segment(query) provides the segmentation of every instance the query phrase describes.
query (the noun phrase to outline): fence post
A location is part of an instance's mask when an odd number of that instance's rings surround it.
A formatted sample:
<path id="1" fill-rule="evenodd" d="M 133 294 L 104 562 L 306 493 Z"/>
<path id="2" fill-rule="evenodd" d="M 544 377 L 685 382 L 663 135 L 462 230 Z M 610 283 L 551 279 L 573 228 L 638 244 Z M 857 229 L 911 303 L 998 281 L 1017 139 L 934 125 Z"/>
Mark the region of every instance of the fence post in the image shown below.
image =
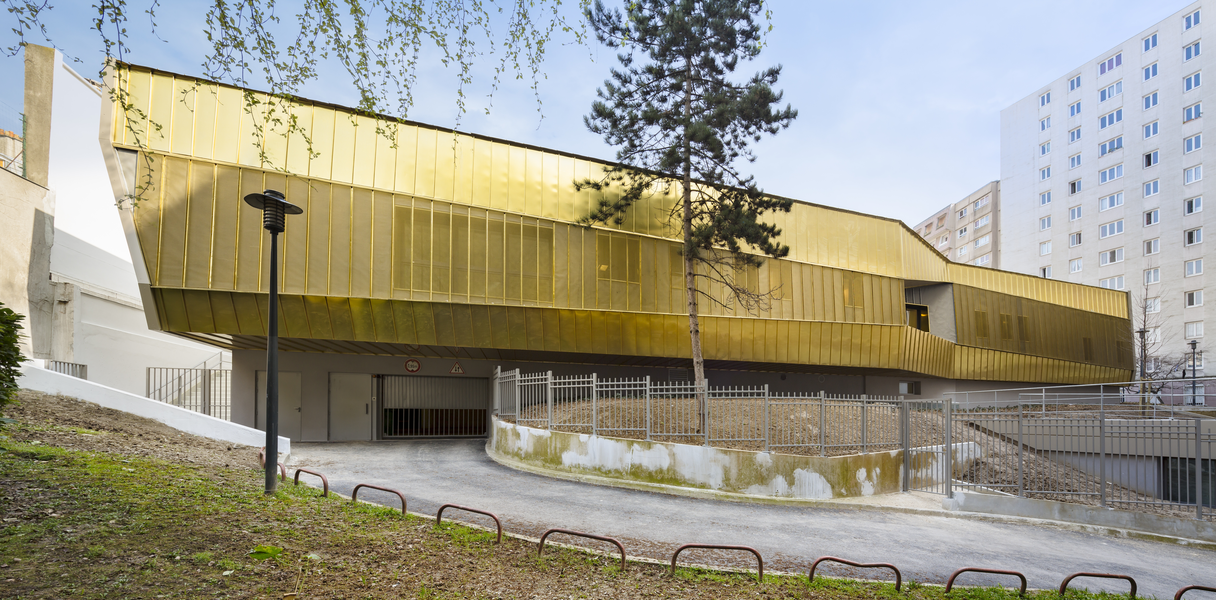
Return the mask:
<path id="1" fill-rule="evenodd" d="M 552 431 L 553 425 L 553 404 L 552 381 L 552 371 L 547 371 L 546 376 L 545 387 L 547 410 L 548 429 Z"/>
<path id="2" fill-rule="evenodd" d="M 947 498 L 953 498 L 953 488 L 952 484 L 953 468 L 952 429 L 953 422 L 952 407 L 952 398 L 946 397 L 944 409 L 946 418 L 944 464 L 945 462 L 945 489 Z"/>
<path id="3" fill-rule="evenodd" d="M 868 400 L 867 395 L 862 395 L 861 400 L 861 431 L 862 447 L 863 453 L 868 452 L 867 433 L 868 433 L 867 418 L 867 408 Z"/>
<path id="4" fill-rule="evenodd" d="M 1203 509 L 1204 505 L 1203 496 L 1202 473 L 1203 456 L 1201 452 L 1202 432 L 1202 423 L 1201 419 L 1194 419 L 1195 433 L 1195 454 L 1194 452 L 1195 475 L 1196 515 L 1197 519 L 1203 520 Z"/>
<path id="5" fill-rule="evenodd" d="M 702 404 L 704 408 L 702 420 L 702 424 L 704 433 L 704 446 L 709 447 L 709 441 L 710 406 L 708 391 L 709 387 L 708 379 L 706 379 L 700 389 L 698 394 L 702 400 Z"/>
<path id="6" fill-rule="evenodd" d="M 903 462 L 904 466 L 903 471 L 902 491 L 907 492 L 910 488 L 911 466 L 911 438 L 909 430 L 910 426 L 910 413 L 909 404 L 907 400 L 901 398 L 900 407 L 900 435 L 901 445 L 903 449 Z"/>
<path id="7" fill-rule="evenodd" d="M 819 392 L 820 406 L 819 430 L 820 436 L 820 456 L 826 456 L 825 445 L 825 432 L 826 428 L 825 415 L 825 395 L 822 390 Z"/>
<path id="8" fill-rule="evenodd" d="M 1017 406 L 1018 414 L 1018 486 L 1018 497 L 1024 497 L 1024 449 L 1025 445 L 1023 423 L 1024 425 L 1024 412 L 1022 403 L 1019 401 Z"/>
<path id="9" fill-rule="evenodd" d="M 598 373 L 592 373 L 591 376 L 592 400 L 592 435 L 597 435 L 598 415 Z"/>
<path id="10" fill-rule="evenodd" d="M 1100 401 L 1099 436 L 1100 437 L 1099 444 L 1100 448 L 1099 469 L 1100 505 L 1107 508 L 1106 487 L 1106 473 L 1105 464 L 1106 460 L 1105 451 L 1105 442 L 1106 434 L 1104 409 L 1104 405 Z"/>
<path id="11" fill-rule="evenodd" d="M 771 420 L 770 415 L 770 402 L 769 385 L 766 383 L 764 387 L 764 451 L 769 453 L 770 439 L 770 424 Z"/>
<path id="12" fill-rule="evenodd" d="M 645 390 L 645 426 L 646 440 L 650 442 L 652 433 L 651 420 L 651 379 L 648 374 L 645 378 L 646 389 Z"/>
<path id="13" fill-rule="evenodd" d="M 212 370 L 204 368 L 202 371 L 203 378 L 202 391 L 202 413 L 209 416 L 213 416 L 211 413 L 211 382 L 210 378 Z"/>

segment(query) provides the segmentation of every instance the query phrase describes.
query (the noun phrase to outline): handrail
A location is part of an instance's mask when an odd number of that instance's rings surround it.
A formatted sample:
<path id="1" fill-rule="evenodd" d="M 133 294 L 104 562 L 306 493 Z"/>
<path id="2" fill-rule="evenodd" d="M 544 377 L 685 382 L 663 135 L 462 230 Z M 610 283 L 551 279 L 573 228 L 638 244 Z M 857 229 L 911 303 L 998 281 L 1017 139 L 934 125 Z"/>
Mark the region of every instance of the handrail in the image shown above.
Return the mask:
<path id="1" fill-rule="evenodd" d="M 406 499 L 404 494 L 397 490 L 389 488 L 378 486 L 371 484 L 357 484 L 352 493 L 352 502 L 357 501 L 357 495 L 360 488 L 368 488 L 395 494 L 398 496 L 402 504 L 401 509 L 404 516 L 406 513 Z"/>
<path id="2" fill-rule="evenodd" d="M 1015 575 L 1020 579 L 1021 585 L 1019 595 L 1025 595 L 1027 587 L 1027 579 L 1022 573 L 1015 571 L 991 569 L 972 567 L 967 567 L 956 570 L 949 578 L 945 589 L 945 593 L 949 593 L 957 576 L 965 572 L 973 572 L 1008 575 Z"/>
<path id="3" fill-rule="evenodd" d="M 1182 596 L 1188 591 L 1193 590 L 1198 590 L 1212 592 L 1216 593 L 1216 587 L 1212 587 L 1196 585 L 1192 585 L 1181 588 L 1174 596 L 1174 600 L 1181 600 Z"/>
<path id="4" fill-rule="evenodd" d="M 762 583 L 763 575 L 763 559 L 759 552 L 751 547 L 735 545 L 692 544 L 686 544 L 679 547 L 672 556 L 671 565 L 671 572 L 674 577 L 677 559 L 680 553 L 686 549 L 714 549 L 737 550 L 743 550 L 753 553 L 756 557 L 759 563 L 758 576 L 758 581 Z"/>
<path id="5" fill-rule="evenodd" d="M 443 511 L 447 508 L 452 508 L 474 513 L 485 515 L 491 517 L 497 525 L 497 537 L 496 544 L 501 543 L 502 533 L 502 528 L 501 523 L 498 517 L 490 512 L 459 505 L 453 504 L 445 504 L 438 509 L 436 520 L 436 524 L 437 528 L 441 524 Z"/>
<path id="6" fill-rule="evenodd" d="M 626 556 L 623 544 L 614 538 L 581 532 L 565 529 L 553 528 L 544 532 L 540 539 L 538 547 L 538 556 L 542 554 L 546 538 L 553 533 L 559 533 L 576 536 L 608 542 L 615 544 L 618 548 L 621 554 L 621 570 L 624 571 L 626 567 Z"/>
<path id="7" fill-rule="evenodd" d="M 1065 594 L 1068 585 L 1074 578 L 1081 577 L 1105 578 L 1112 579 L 1122 579 L 1130 582 L 1130 591 L 1129 598 L 1134 599 L 1137 591 L 1137 583 L 1131 576 L 1116 574 L 1085 572 L 1079 572 L 1070 575 L 1064 579 L 1059 588 L 1059 593 L 1061 596 Z"/>
<path id="8" fill-rule="evenodd" d="M 329 485 L 326 476 L 319 472 L 304 468 L 297 468 L 294 475 L 294 484 L 298 486 L 301 473 L 308 473 L 320 477 L 323 483 L 323 497 L 327 497 L 329 488 Z"/>
<path id="9" fill-rule="evenodd" d="M 826 561 L 835 562 L 855 567 L 864 568 L 888 568 L 895 572 L 895 587 L 896 591 L 900 590 L 902 578 L 901 574 L 898 568 L 891 564 L 887 563 L 860 563 L 840 558 L 829 556 L 824 556 L 816 560 L 809 569 L 809 579 L 813 581 L 816 569 L 819 564 Z"/>

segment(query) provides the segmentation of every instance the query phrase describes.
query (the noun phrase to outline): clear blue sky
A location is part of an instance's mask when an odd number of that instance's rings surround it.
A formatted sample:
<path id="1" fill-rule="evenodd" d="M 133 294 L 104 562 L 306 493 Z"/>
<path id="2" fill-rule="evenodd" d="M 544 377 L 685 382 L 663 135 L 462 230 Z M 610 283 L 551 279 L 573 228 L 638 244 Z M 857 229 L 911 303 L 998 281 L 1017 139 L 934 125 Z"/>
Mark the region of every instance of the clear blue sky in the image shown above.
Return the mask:
<path id="1" fill-rule="evenodd" d="M 757 145 L 758 161 L 749 166 L 766 192 L 916 222 L 999 176 L 999 111 L 1065 73 L 1189 4 L 1183 1 L 1077 0 L 837 2 L 774 0 L 774 28 L 767 38 L 768 46 L 752 70 L 778 62 L 784 67 L 779 87 L 801 115 L 789 129 Z M 615 152 L 584 127 L 582 119 L 615 61 L 614 53 L 590 41 L 590 46 L 551 45 L 540 88 L 542 120 L 527 82 L 510 81 L 498 90 L 488 116 L 484 111 L 492 61 L 484 61 L 474 75 L 470 109 L 459 129 L 611 160 Z M 142 0 L 130 0 L 133 16 L 128 28 L 133 37 L 130 62 L 186 74 L 197 74 L 208 48 L 202 29 L 205 1 L 163 2 L 158 17 L 159 39 L 150 35 Z M 93 11 L 86 0 L 58 1 L 48 20 L 55 44 L 85 62 L 71 65 L 81 74 L 95 78 L 101 59 L 101 43 L 90 27 Z M 410 119 L 442 126 L 455 126 L 455 73 L 430 60 L 421 70 Z M 10 121 L 9 107 L 21 107 L 22 60 L 0 57 L 0 128 Z M 330 77 L 306 90 L 306 97 L 347 105 L 354 104 L 355 94 L 336 69 Z M 5 47 L 13 43 L 9 15 L 0 12 L 0 39 Z M 281 13 L 292 3 L 280 2 Z"/>

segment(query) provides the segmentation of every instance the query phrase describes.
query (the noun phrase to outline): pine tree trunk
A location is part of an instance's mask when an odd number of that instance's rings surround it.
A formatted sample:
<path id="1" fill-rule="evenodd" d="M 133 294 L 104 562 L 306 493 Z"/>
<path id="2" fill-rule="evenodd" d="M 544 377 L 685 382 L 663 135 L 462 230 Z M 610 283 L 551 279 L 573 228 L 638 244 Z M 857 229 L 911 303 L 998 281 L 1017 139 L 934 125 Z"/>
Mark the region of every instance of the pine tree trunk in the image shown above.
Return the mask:
<path id="1" fill-rule="evenodd" d="M 700 389 L 705 385 L 704 360 L 702 350 L 699 322 L 695 275 L 694 250 L 692 246 L 692 219 L 693 215 L 691 181 L 691 142 L 688 131 L 691 114 L 692 79 L 691 59 L 687 63 L 689 69 L 685 86 L 686 94 L 684 104 L 685 129 L 684 134 L 684 162 L 682 203 L 683 207 L 682 225 L 684 244 L 684 256 L 685 288 L 688 312 L 695 385 Z M 701 393 L 699 416 L 702 432 L 707 432 L 706 396 Z"/>

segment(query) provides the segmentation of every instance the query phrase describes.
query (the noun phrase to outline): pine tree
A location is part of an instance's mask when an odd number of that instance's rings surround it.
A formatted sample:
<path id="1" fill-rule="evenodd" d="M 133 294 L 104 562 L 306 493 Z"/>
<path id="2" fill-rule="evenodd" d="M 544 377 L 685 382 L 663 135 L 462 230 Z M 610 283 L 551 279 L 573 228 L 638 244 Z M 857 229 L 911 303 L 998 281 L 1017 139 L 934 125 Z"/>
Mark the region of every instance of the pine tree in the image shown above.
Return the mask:
<path id="1" fill-rule="evenodd" d="M 586 225 L 610 222 L 620 226 L 634 204 L 654 193 L 678 193 L 668 222 L 683 241 L 684 279 L 696 384 L 703 385 L 705 379 L 698 313 L 698 298 L 728 306 L 737 304 L 752 313 L 767 306 L 775 291 L 749 287 L 747 272 L 759 267 L 765 255 L 778 258 L 788 255 L 789 247 L 778 242 L 779 228 L 760 220 L 769 211 L 789 212 L 792 201 L 765 196 L 752 176 L 741 173 L 738 164 L 756 160 L 748 145 L 789 126 L 798 113 L 790 107 L 778 108 L 783 93 L 773 90 L 782 67 L 767 68 L 736 84 L 732 79 L 740 62 L 755 59 L 761 51 L 761 29 L 757 21 L 764 9 L 764 0 L 631 0 L 624 11 L 607 8 L 598 0 L 585 14 L 599 41 L 618 50 L 619 69 L 613 69 L 584 123 L 617 149 L 619 165 L 606 169 L 604 178 L 575 182 L 578 189 L 621 190 L 610 199 L 607 195 L 582 222 Z M 725 298 L 706 293 L 710 282 L 721 284 Z"/>

